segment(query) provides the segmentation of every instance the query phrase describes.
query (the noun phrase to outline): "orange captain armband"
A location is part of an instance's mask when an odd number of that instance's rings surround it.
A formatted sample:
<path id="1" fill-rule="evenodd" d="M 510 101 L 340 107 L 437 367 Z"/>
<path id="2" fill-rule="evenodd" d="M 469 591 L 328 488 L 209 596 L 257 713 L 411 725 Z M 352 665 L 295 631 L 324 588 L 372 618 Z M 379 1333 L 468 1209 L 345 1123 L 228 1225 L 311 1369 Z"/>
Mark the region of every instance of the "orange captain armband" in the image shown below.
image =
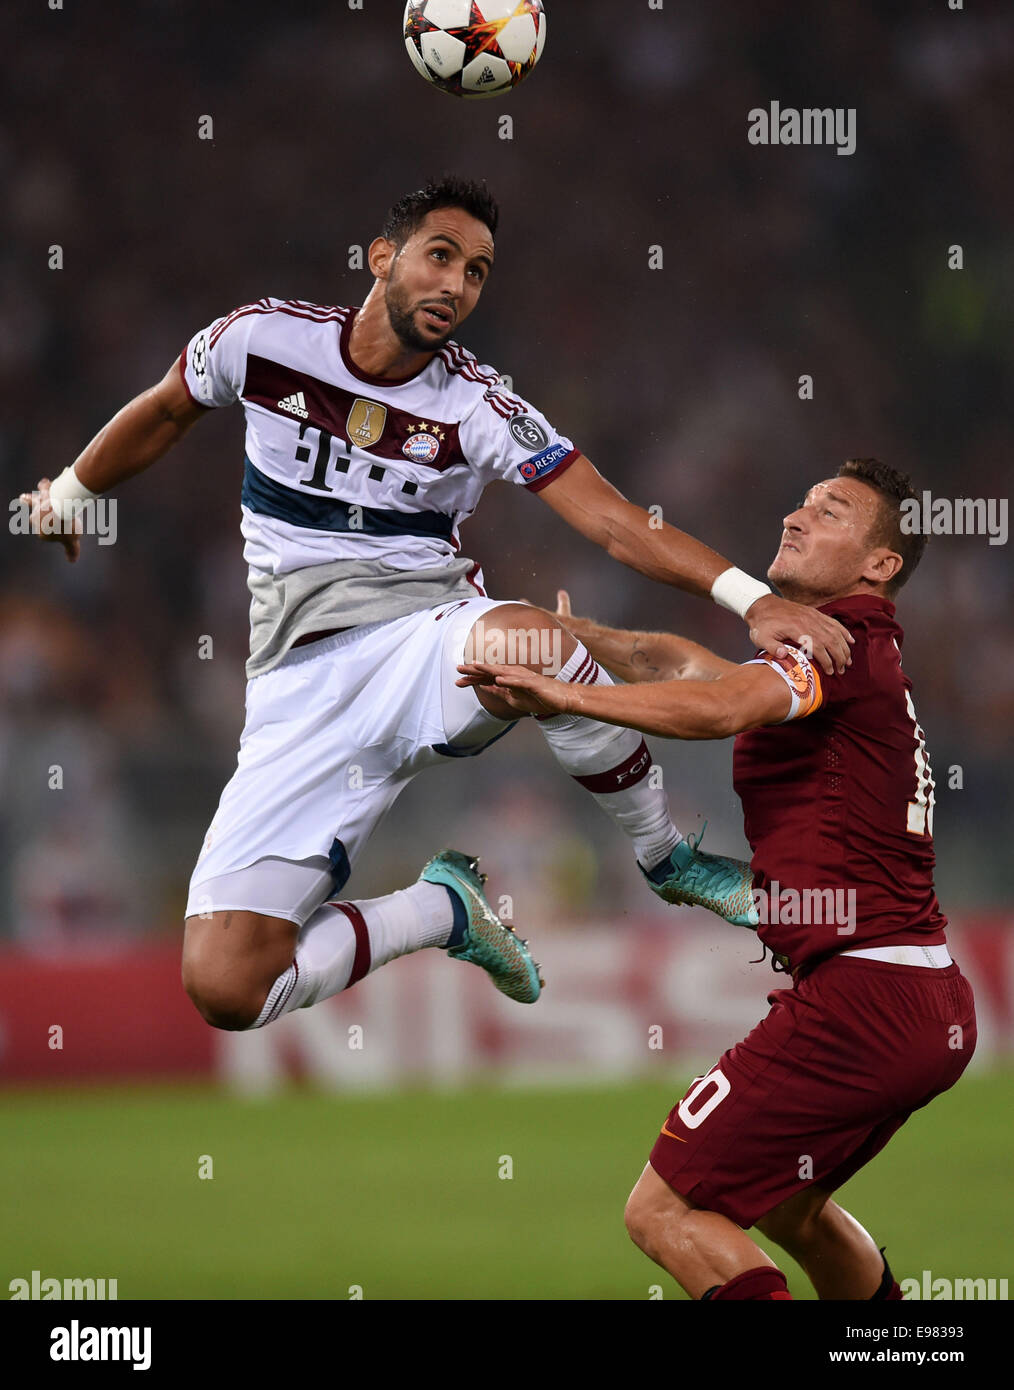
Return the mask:
<path id="1" fill-rule="evenodd" d="M 783 723 L 808 716 L 820 708 L 823 698 L 820 676 L 812 661 L 796 648 L 788 646 L 788 656 L 778 659 L 765 654 L 745 664 L 760 664 L 767 665 L 781 676 L 790 690 L 792 701 L 789 712 Z"/>

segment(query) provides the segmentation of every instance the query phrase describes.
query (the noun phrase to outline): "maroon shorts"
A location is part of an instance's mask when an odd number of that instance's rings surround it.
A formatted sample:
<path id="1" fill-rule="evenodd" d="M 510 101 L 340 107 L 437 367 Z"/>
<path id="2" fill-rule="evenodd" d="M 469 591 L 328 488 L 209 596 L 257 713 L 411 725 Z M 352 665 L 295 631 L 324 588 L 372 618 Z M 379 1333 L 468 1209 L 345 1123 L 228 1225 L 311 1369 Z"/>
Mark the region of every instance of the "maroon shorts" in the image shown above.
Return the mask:
<path id="1" fill-rule="evenodd" d="M 649 1158 L 653 1168 L 674 1190 L 698 1206 L 720 1212 L 747 1229 L 779 1203 L 814 1183 L 833 1192 L 880 1151 L 910 1114 L 956 1083 L 970 1059 L 977 1039 L 972 988 L 954 964 L 939 970 L 838 956 L 821 964 L 792 987 L 769 994 L 770 1011 L 745 1039 L 725 1053 L 704 1079 L 698 1079 L 669 1115 Z"/>

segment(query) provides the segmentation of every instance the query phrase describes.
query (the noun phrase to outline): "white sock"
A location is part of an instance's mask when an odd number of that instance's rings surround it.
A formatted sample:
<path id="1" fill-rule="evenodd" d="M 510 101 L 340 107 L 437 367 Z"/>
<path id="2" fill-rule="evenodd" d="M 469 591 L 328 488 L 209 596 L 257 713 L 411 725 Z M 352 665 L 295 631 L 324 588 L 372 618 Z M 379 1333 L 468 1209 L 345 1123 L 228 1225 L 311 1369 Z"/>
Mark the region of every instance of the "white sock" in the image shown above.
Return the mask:
<path id="1" fill-rule="evenodd" d="M 307 1007 L 348 988 L 376 968 L 399 956 L 429 946 L 445 946 L 453 927 L 453 906 L 450 894 L 443 885 L 421 882 L 379 899 L 341 903 L 325 903 L 312 914 L 299 933 L 293 964 L 273 983 L 261 1012 L 250 1027 L 261 1027 L 298 1008 Z"/>
<path id="2" fill-rule="evenodd" d="M 649 871 L 668 857 L 683 838 L 672 820 L 664 790 L 650 784 L 651 753 L 639 731 L 602 723 L 580 716 L 565 714 L 535 719 L 560 765 L 586 789 L 632 842 L 638 862 Z M 601 669 L 581 642 L 555 678 L 570 683 L 613 685 L 610 676 Z"/>

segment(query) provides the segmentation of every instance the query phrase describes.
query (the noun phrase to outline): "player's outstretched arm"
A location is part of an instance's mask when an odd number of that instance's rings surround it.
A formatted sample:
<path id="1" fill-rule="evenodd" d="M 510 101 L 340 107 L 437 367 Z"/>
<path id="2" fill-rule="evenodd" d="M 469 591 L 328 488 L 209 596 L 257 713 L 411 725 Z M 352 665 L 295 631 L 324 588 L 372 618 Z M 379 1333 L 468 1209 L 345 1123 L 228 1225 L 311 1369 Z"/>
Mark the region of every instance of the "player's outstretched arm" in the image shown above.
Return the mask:
<path id="1" fill-rule="evenodd" d="M 688 534 L 663 523 L 623 497 L 582 455 L 559 477 L 542 488 L 538 495 L 571 526 L 606 550 L 610 556 L 653 579 L 679 587 L 700 597 L 712 597 L 748 622 L 753 643 L 776 658 L 788 656 L 786 642 L 807 648 L 827 674 L 843 671 L 850 660 L 851 637 L 841 624 L 819 611 L 780 598 L 733 567 L 728 560 Z"/>
<path id="2" fill-rule="evenodd" d="M 161 381 L 136 397 L 121 409 L 99 432 L 83 451 L 73 466 L 82 484 L 97 493 L 103 493 L 126 479 L 143 471 L 167 452 L 195 422 L 209 413 L 207 408 L 196 403 L 185 389 L 178 358 Z"/>
<path id="3" fill-rule="evenodd" d="M 136 397 L 120 410 L 89 443 L 72 466 L 56 480 L 41 479 L 33 493 L 21 493 L 20 500 L 31 506 L 30 528 L 34 535 L 62 544 L 70 560 L 76 559 L 79 551 L 79 530 L 72 505 L 103 493 L 145 469 L 165 454 L 199 418 L 209 412 L 193 401 L 184 386 L 178 359 L 159 383 Z"/>
<path id="4" fill-rule="evenodd" d="M 647 734 L 690 740 L 722 739 L 758 726 L 783 722 L 793 709 L 793 695 L 784 679 L 762 661 L 734 667 L 728 673 L 709 681 L 677 680 L 629 686 L 583 686 L 542 676 L 525 668 L 478 662 L 459 665 L 460 684 L 482 685 L 494 690 L 521 713 L 544 715 L 566 713 L 632 728 Z"/>
<path id="5" fill-rule="evenodd" d="M 675 634 L 615 629 L 572 614 L 568 591 L 558 590 L 556 615 L 571 632 L 583 642 L 598 663 L 627 683 L 666 681 L 679 679 L 712 680 L 736 668 L 736 664 L 725 660 L 701 645 Z"/>

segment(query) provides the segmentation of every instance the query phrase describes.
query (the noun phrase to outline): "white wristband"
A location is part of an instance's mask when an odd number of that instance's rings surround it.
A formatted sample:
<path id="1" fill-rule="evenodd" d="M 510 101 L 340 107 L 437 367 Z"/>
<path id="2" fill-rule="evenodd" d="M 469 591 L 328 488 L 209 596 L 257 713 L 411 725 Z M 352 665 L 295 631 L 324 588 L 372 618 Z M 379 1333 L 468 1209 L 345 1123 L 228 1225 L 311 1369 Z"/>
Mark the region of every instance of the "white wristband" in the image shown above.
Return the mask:
<path id="1" fill-rule="evenodd" d="M 737 568 L 730 567 L 715 579 L 711 589 L 711 596 L 717 604 L 737 614 L 740 618 L 744 618 L 747 611 L 758 598 L 771 593 L 770 587 Z"/>
<path id="2" fill-rule="evenodd" d="M 79 481 L 73 464 L 65 469 L 52 483 L 50 489 L 50 500 L 54 515 L 63 523 L 73 521 L 80 508 L 64 505 L 70 503 L 81 503 L 95 500 L 100 494 L 93 492 Z"/>

